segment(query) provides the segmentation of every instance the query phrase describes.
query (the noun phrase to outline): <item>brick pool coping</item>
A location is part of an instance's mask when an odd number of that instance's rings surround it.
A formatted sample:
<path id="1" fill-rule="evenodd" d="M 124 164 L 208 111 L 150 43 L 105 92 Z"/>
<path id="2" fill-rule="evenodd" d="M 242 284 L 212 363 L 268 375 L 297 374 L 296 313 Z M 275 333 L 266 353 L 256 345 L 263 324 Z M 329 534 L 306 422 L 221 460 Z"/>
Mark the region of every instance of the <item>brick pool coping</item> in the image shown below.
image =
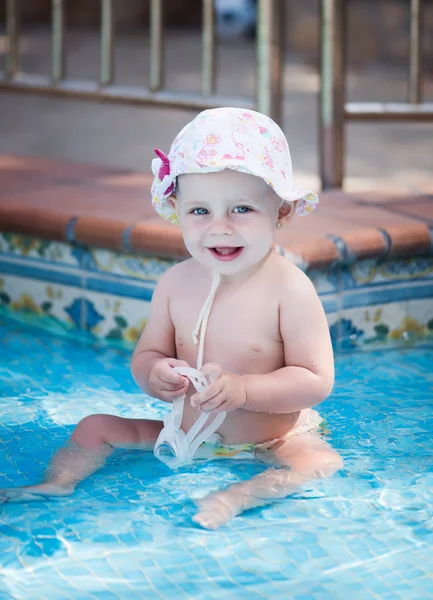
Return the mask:
<path id="1" fill-rule="evenodd" d="M 178 227 L 161 219 L 151 207 L 149 192 L 152 175 L 119 169 L 36 158 L 0 155 L 0 230 L 78 244 L 158 257 L 181 258 L 188 256 Z M 402 191 L 349 193 L 339 190 L 322 192 L 319 210 L 305 218 L 296 217 L 277 233 L 277 243 L 280 252 L 290 255 L 307 268 L 322 268 L 338 264 L 349 263 L 362 258 L 380 258 L 431 253 L 433 249 L 433 176 L 431 182 L 422 182 L 422 188 L 411 194 Z"/>

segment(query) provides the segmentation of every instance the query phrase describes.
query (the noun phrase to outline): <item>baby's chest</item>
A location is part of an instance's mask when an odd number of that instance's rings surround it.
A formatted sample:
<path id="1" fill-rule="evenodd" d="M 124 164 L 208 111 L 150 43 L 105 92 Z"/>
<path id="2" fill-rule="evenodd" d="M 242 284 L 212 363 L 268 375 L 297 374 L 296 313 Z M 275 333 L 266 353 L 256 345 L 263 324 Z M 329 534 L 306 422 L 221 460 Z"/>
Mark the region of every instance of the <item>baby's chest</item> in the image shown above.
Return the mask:
<path id="1" fill-rule="evenodd" d="M 230 301 L 215 302 L 210 314 L 206 331 L 204 350 L 204 362 L 217 362 L 227 369 L 239 372 L 243 371 L 247 372 L 272 370 L 282 357 L 282 343 L 279 331 L 278 303 L 267 302 L 265 298 L 261 297 L 244 302 L 240 305 L 234 300 Z M 193 365 L 197 359 L 198 346 L 194 344 L 192 336 L 201 306 L 190 306 L 181 316 L 180 312 L 175 311 L 175 336 L 177 355 Z"/>

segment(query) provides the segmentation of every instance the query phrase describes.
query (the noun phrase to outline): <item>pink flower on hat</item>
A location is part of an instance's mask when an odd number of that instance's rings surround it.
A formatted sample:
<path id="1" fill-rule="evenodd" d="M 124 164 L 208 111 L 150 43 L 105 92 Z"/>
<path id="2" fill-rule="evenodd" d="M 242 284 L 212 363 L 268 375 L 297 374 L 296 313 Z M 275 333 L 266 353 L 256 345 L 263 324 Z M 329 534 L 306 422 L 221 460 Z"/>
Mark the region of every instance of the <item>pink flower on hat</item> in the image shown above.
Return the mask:
<path id="1" fill-rule="evenodd" d="M 161 161 L 161 166 L 159 167 L 158 174 L 159 179 L 162 183 L 165 177 L 170 177 L 170 165 L 168 157 L 159 149 L 155 148 L 154 151 Z M 171 193 L 174 189 L 174 183 L 172 182 L 169 186 L 164 193 L 165 195 Z"/>

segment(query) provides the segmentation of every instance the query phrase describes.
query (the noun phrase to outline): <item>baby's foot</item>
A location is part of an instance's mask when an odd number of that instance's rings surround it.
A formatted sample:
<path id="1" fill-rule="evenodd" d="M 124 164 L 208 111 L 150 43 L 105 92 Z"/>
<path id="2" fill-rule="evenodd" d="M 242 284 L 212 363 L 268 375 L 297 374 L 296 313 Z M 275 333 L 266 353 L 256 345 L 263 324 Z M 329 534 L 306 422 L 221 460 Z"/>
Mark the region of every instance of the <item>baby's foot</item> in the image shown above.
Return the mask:
<path id="1" fill-rule="evenodd" d="M 0 504 L 21 502 L 38 501 L 42 500 L 44 496 L 65 496 L 70 495 L 74 490 L 74 486 L 66 487 L 60 486 L 50 483 L 47 483 L 38 485 L 26 487 L 6 489 L 0 489 Z"/>
<path id="2" fill-rule="evenodd" d="M 43 499 L 43 496 L 38 494 L 34 494 L 25 490 L 26 489 L 18 488 L 16 489 L 0 489 L 0 504 L 13 503 L 25 502 L 34 501 L 39 501 Z"/>
<path id="3" fill-rule="evenodd" d="M 211 494 L 206 497 L 194 500 L 199 510 L 193 517 L 192 520 L 201 526 L 206 529 L 214 530 L 226 524 L 233 518 L 239 514 L 244 510 L 245 500 L 239 492 L 236 496 L 228 490 L 223 490 Z"/>

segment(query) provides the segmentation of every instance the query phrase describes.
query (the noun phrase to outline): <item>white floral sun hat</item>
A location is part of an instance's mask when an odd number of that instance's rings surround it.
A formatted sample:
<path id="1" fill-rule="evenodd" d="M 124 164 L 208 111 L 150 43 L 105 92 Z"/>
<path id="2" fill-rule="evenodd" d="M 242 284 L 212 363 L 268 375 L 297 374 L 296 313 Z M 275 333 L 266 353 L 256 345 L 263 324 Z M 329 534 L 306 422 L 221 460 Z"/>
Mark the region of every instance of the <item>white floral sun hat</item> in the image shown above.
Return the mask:
<path id="1" fill-rule="evenodd" d="M 291 158 L 287 141 L 280 127 L 270 118 L 253 110 L 227 107 L 207 110 L 202 112 L 182 129 L 173 142 L 168 156 L 156 148 L 157 158 L 152 161 L 152 171 L 155 177 L 151 189 L 153 206 L 161 217 L 178 224 L 177 216 L 169 198 L 175 195 L 177 175 L 189 173 L 204 173 L 221 171 L 228 168 L 261 177 L 282 198 L 282 203 L 297 201 L 296 213 L 304 217 L 317 207 L 319 200 L 315 193 L 294 187 Z"/>

